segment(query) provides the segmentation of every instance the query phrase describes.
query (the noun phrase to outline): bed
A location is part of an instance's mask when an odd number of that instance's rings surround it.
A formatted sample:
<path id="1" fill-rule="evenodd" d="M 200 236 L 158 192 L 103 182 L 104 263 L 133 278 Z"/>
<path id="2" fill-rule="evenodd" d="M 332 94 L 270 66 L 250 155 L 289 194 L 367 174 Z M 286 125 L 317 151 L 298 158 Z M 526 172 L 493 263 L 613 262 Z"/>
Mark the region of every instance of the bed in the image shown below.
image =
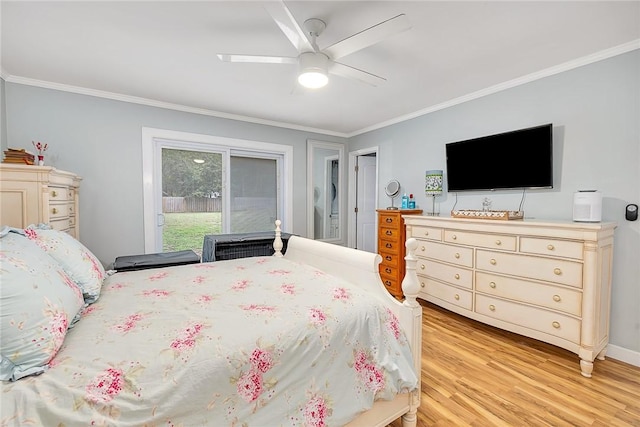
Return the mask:
<path id="1" fill-rule="evenodd" d="M 128 426 L 384 426 L 401 416 L 403 427 L 416 426 L 420 394 L 421 334 L 422 310 L 416 299 L 419 287 L 415 273 L 415 240 L 408 241 L 407 272 L 403 285 L 405 300 L 401 303 L 388 294 L 378 275 L 379 255 L 293 236 L 289 239 L 287 253 L 283 256 L 278 221 L 273 256 L 266 256 L 109 274 L 86 247 L 63 232 L 31 227 L 25 230 L 2 229 L 0 241 L 2 268 L 2 354 L 1 425 Z"/>

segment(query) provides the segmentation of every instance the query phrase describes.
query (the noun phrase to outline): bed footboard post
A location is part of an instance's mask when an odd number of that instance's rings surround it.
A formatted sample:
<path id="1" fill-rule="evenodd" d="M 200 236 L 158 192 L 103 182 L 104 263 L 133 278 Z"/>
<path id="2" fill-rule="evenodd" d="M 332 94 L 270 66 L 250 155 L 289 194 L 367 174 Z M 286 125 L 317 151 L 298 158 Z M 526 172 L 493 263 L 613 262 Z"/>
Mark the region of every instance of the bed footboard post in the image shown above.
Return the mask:
<path id="1" fill-rule="evenodd" d="M 401 285 L 404 296 L 405 296 L 404 305 L 411 307 L 417 307 L 419 304 L 416 299 L 420 288 L 418 282 L 416 271 L 416 266 L 417 260 L 415 257 L 415 251 L 417 248 L 418 244 L 417 240 L 413 238 L 409 238 L 405 244 L 407 250 L 405 258 L 406 266 L 406 273 Z"/>
<path id="2" fill-rule="evenodd" d="M 275 251 L 274 255 L 272 256 L 279 257 L 283 257 L 282 250 L 283 246 L 283 242 L 281 238 L 281 227 L 280 229 L 281 221 L 276 219 L 275 224 L 276 225 L 275 232 L 275 238 L 273 243 L 273 247 Z"/>
<path id="3" fill-rule="evenodd" d="M 421 385 L 422 343 L 422 306 L 417 302 L 417 298 L 420 288 L 416 272 L 416 268 L 417 260 L 415 256 L 415 252 L 418 246 L 417 240 L 413 238 L 409 238 L 405 244 L 407 250 L 405 258 L 406 268 L 405 276 L 402 282 L 402 288 L 405 298 L 403 305 L 412 309 L 412 336 L 408 338 L 411 340 L 414 365 L 418 376 L 418 380 L 417 389 L 410 393 L 410 408 L 408 412 L 402 416 L 402 423 L 403 427 L 416 427 L 417 423 L 417 410 L 420 405 Z"/>

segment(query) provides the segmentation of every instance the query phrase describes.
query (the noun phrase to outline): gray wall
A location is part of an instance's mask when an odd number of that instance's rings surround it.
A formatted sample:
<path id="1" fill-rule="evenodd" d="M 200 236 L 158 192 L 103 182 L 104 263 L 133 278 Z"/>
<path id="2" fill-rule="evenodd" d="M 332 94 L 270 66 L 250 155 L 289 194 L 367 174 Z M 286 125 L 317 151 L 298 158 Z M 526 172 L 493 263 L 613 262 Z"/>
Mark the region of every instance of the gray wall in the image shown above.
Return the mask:
<path id="1" fill-rule="evenodd" d="M 107 266 L 118 256 L 144 252 L 141 129 L 148 127 L 272 143 L 293 146 L 293 200 L 306 200 L 306 149 L 307 139 L 346 143 L 346 139 L 315 133 L 305 132 L 147 106 L 6 82 L 5 88 L 8 146 L 30 149 L 32 140 L 47 142 L 46 163 L 59 169 L 71 171 L 82 177 L 80 207 L 80 239 Z M 293 221 L 285 231 L 306 236 L 306 202 L 293 204 Z M 6 148 L 4 140 L 2 150 Z"/>
<path id="2" fill-rule="evenodd" d="M 3 152 L 6 148 L 7 135 L 6 118 L 6 113 L 5 115 L 6 108 L 5 95 L 4 97 L 5 89 L 5 81 L 2 79 L 0 79 L 0 147 Z"/>
<path id="3" fill-rule="evenodd" d="M 527 193 L 524 205 L 525 216 L 531 218 L 572 220 L 573 193 L 581 189 L 599 189 L 603 194 L 603 221 L 618 222 L 615 238 L 611 324 L 611 344 L 640 353 L 640 221 L 630 222 L 624 219 L 624 208 L 629 203 L 640 204 L 640 50 L 628 53 L 455 106 L 388 127 L 351 138 L 349 142 L 350 151 L 379 145 L 380 179 L 382 185 L 392 178 L 400 180 L 403 192 L 417 194 L 417 204 L 425 210 L 431 210 L 431 200 L 424 195 L 424 172 L 429 169 L 442 169 L 446 172 L 444 148 L 445 143 L 546 123 L 553 122 L 554 152 L 554 188 L 550 190 L 533 190 Z M 481 209 L 482 198 L 490 197 L 493 209 L 517 210 L 522 197 L 522 191 L 458 193 L 457 209 Z M 454 194 L 447 194 L 445 182 L 445 194 L 438 196 L 441 214 L 448 215 L 455 202 Z M 378 198 L 385 207 L 389 200 L 382 190 Z"/>

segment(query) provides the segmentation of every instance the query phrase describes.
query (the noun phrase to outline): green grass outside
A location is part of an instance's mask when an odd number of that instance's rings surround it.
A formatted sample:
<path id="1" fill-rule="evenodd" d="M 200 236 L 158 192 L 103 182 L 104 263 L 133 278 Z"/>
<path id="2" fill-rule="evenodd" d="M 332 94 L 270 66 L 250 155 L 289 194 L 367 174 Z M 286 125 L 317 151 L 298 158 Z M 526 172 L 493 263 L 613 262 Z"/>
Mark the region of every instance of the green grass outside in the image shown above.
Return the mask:
<path id="1" fill-rule="evenodd" d="M 201 256 L 204 236 L 208 234 L 220 234 L 222 229 L 221 218 L 221 212 L 216 212 L 212 213 L 208 212 L 206 213 L 164 213 L 165 223 L 163 230 L 163 251 L 168 252 L 173 251 L 192 250 Z"/>

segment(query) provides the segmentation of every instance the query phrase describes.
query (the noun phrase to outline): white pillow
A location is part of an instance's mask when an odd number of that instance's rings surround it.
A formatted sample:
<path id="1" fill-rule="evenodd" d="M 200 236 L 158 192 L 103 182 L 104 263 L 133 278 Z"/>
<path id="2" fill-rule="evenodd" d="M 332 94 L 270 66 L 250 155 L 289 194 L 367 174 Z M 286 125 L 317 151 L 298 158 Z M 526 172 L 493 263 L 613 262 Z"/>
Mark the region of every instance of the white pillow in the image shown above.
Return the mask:
<path id="1" fill-rule="evenodd" d="M 25 234 L 61 265 L 64 270 L 82 290 L 86 304 L 91 304 L 99 298 L 101 289 L 106 273 L 103 266 L 93 253 L 77 240 L 67 233 L 62 231 L 32 225 L 25 229 Z"/>
<path id="2" fill-rule="evenodd" d="M 0 231 L 0 259 L 2 266 L 0 270 L 0 338 L 1 343 L 0 380 L 17 380 L 25 376 L 42 373 L 47 369 L 47 365 L 56 354 L 63 342 L 69 327 L 84 305 L 82 291 L 71 279 L 57 262 L 38 246 L 23 235 L 12 232 L 6 227 Z"/>

